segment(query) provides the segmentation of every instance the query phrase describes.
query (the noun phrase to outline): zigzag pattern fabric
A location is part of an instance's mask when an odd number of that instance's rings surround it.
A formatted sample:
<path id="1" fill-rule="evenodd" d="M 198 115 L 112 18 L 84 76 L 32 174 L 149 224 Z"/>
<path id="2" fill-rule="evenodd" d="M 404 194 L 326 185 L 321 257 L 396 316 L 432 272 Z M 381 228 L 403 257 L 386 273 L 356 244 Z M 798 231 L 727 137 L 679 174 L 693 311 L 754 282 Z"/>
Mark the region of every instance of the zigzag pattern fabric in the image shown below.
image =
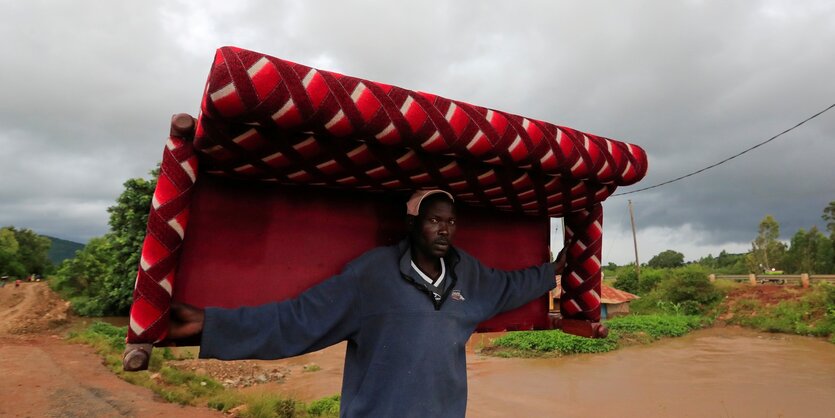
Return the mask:
<path id="1" fill-rule="evenodd" d="M 198 162 L 190 139 L 171 136 L 165 147 L 156 188 L 152 200 L 145 240 L 143 244 L 130 314 L 127 339 L 127 343 L 148 343 L 159 342 L 165 338 L 168 328 L 169 311 L 175 278 L 176 267 L 188 221 L 191 193 L 198 170 Z"/>
<path id="2" fill-rule="evenodd" d="M 585 209 L 572 213 L 565 217 L 565 244 L 570 246 L 567 251 L 567 261 L 565 270 L 561 279 L 562 294 L 560 300 L 560 311 L 565 319 L 583 319 L 595 322 L 600 321 L 601 285 L 602 278 L 601 271 L 603 205 L 597 204 L 589 209 Z"/>
<path id="3" fill-rule="evenodd" d="M 175 269 L 188 219 L 188 205 L 200 158 L 201 172 L 224 176 L 268 182 L 377 191 L 402 191 L 433 187 L 450 191 L 459 203 L 539 216 L 565 216 L 568 238 L 579 238 L 569 249 L 568 268 L 562 280 L 565 293 L 560 303 L 566 317 L 600 321 L 600 268 L 602 233 L 602 202 L 619 186 L 637 183 L 647 171 L 647 157 L 641 147 L 537 120 L 393 86 L 320 70 L 235 47 L 219 48 L 209 75 L 192 146 L 189 138 L 171 137 L 168 141 L 154 198 L 135 289 L 128 336 L 128 343 L 151 343 L 165 339 Z"/>
<path id="4" fill-rule="evenodd" d="M 316 69 L 247 50 L 229 47 L 219 48 L 210 74 L 194 141 L 207 173 L 272 182 L 385 191 L 437 187 L 448 189 L 462 203 L 536 215 L 561 216 L 605 200 L 617 186 L 632 184 L 643 178 L 647 167 L 646 154 L 640 147 L 536 120 L 433 95 Z"/>

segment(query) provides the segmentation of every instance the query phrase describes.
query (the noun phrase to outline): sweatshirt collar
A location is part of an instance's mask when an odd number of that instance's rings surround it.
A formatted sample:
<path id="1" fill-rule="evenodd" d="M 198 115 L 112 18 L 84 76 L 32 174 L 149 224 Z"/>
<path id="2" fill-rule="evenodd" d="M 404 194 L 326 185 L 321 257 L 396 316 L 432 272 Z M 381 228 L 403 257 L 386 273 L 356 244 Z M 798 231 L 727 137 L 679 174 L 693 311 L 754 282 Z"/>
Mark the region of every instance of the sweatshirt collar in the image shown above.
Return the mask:
<path id="1" fill-rule="evenodd" d="M 401 273 L 408 276 L 410 274 L 412 261 L 411 252 L 411 245 L 408 237 L 398 242 L 398 248 L 401 255 L 399 262 L 399 266 Z M 459 261 L 460 257 L 456 249 L 452 246 L 450 246 L 449 250 L 445 256 L 443 257 L 446 265 L 447 273 L 453 270 Z"/>

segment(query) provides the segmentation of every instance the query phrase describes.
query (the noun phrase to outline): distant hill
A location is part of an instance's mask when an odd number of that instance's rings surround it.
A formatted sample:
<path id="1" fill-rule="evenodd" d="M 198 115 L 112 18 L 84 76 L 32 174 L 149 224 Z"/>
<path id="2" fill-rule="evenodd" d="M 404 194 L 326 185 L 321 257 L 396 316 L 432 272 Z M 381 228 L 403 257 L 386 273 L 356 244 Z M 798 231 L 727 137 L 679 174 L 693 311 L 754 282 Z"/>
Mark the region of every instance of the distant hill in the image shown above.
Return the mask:
<path id="1" fill-rule="evenodd" d="M 44 236 L 52 241 L 52 244 L 49 250 L 48 255 L 49 260 L 56 266 L 66 259 L 74 257 L 76 252 L 84 247 L 84 244 L 53 237 Z"/>

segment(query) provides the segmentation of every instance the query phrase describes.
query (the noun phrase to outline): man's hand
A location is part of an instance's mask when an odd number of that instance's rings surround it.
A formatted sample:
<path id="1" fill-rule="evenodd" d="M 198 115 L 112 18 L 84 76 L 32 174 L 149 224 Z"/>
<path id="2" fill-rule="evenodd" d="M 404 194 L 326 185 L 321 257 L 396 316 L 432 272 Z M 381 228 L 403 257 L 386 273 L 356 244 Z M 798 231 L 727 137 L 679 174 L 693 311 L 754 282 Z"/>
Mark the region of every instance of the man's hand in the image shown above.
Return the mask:
<path id="1" fill-rule="evenodd" d="M 555 268 L 555 274 L 561 275 L 565 267 L 566 263 L 566 247 L 564 247 L 557 256 L 553 264 Z"/>
<path id="2" fill-rule="evenodd" d="M 172 303 L 170 311 L 169 331 L 166 339 L 171 340 L 183 340 L 197 337 L 202 333 L 204 321 L 204 310 L 190 305 L 179 303 Z"/>

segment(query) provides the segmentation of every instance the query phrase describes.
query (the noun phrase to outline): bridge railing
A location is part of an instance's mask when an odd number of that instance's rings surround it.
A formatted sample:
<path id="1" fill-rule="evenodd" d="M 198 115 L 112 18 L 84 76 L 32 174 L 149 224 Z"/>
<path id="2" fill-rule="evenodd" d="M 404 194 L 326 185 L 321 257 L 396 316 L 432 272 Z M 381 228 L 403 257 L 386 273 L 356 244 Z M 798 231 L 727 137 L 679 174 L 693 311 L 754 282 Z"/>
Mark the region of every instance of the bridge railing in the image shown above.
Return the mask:
<path id="1" fill-rule="evenodd" d="M 804 287 L 810 286 L 810 284 L 824 281 L 835 284 L 835 274 L 810 274 L 805 273 L 801 274 L 790 275 L 782 274 L 778 275 L 764 274 L 732 275 L 714 274 L 709 275 L 711 282 L 718 280 L 727 280 L 752 284 L 752 285 L 763 284 L 800 285 Z"/>

